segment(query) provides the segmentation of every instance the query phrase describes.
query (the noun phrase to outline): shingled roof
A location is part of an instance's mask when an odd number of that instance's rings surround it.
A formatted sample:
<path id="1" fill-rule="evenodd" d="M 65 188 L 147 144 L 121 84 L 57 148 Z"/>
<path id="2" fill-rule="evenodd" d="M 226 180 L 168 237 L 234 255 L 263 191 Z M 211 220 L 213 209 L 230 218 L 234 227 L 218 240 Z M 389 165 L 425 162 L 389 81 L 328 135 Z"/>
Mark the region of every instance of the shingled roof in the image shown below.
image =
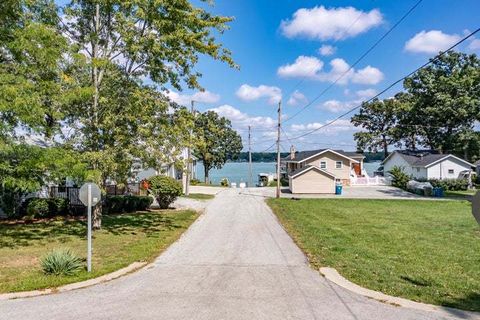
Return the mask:
<path id="1" fill-rule="evenodd" d="M 295 152 L 295 158 L 291 160 L 291 155 L 289 155 L 282 160 L 289 161 L 291 161 L 300 162 L 313 156 L 320 153 L 327 151 L 332 151 L 340 154 L 347 157 L 352 158 L 363 158 L 365 157 L 361 154 L 353 152 L 346 152 L 342 150 L 324 149 L 317 149 L 319 150 L 315 150 L 305 151 Z"/>
<path id="2" fill-rule="evenodd" d="M 414 151 L 406 150 L 398 150 L 393 152 L 400 155 L 407 163 L 413 167 L 427 167 L 432 164 L 442 159 L 449 157 L 454 157 L 464 162 L 469 163 L 462 159 L 456 157 L 450 154 L 441 154 L 436 151 L 428 150 L 418 150 Z M 393 153 L 382 162 L 384 163 L 388 160 Z"/>

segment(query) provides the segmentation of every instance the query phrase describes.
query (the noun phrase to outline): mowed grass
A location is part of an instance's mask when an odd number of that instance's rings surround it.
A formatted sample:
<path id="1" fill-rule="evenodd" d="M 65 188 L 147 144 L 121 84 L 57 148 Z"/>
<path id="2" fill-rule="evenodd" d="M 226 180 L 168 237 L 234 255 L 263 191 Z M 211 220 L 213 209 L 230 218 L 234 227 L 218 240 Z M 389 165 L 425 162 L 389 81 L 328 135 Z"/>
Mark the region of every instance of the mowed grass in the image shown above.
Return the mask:
<path id="1" fill-rule="evenodd" d="M 43 274 L 40 264 L 41 257 L 52 249 L 61 248 L 70 248 L 80 257 L 86 259 L 86 223 L 82 221 L 54 221 L 35 224 L 21 225 L 12 225 L 0 224 L 0 293 L 31 290 L 55 287 L 92 278 L 121 269 L 136 261 L 150 262 L 179 237 L 197 217 L 197 213 L 190 210 L 183 211 L 157 211 L 111 216 L 103 216 L 102 230 L 94 232 L 93 244 L 92 273 L 88 273 L 84 270 L 74 276 L 51 276 Z"/>
<path id="2" fill-rule="evenodd" d="M 428 303 L 470 310 L 480 311 L 480 228 L 471 214 L 470 202 L 462 201 L 355 200 L 341 199 L 304 199 L 297 201 L 286 199 L 268 199 L 269 204 L 287 230 L 301 248 L 305 251 L 314 267 L 328 266 L 336 268 L 344 277 L 359 285 L 391 295 Z"/>
<path id="3" fill-rule="evenodd" d="M 198 200 L 210 200 L 214 198 L 215 196 L 210 194 L 196 193 L 190 193 L 188 196 L 184 195 L 183 196 L 183 197 Z"/>

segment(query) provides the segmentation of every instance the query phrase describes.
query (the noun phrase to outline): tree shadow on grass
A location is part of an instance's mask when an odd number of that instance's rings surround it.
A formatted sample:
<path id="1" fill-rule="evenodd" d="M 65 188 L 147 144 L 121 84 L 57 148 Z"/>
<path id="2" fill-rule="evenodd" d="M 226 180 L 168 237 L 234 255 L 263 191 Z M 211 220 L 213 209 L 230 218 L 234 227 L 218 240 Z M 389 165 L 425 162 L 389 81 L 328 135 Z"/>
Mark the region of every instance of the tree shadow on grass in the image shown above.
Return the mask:
<path id="1" fill-rule="evenodd" d="M 472 319 L 471 315 L 462 310 L 475 310 L 476 313 L 480 312 L 480 292 L 471 292 L 460 298 L 449 298 L 442 302 L 442 306 L 447 307 L 446 311 L 459 318 L 464 319 Z M 454 308 L 456 309 L 449 309 Z"/>
<path id="2" fill-rule="evenodd" d="M 85 223 L 81 221 L 52 221 L 50 222 L 34 224 L 16 225 L 0 225 L 0 247 L 4 247 L 13 248 L 32 245 L 35 242 L 48 241 L 53 238 L 60 240 L 69 237 L 86 237 L 86 232 Z"/>
<path id="3" fill-rule="evenodd" d="M 106 231 L 114 235 L 120 235 L 130 233 L 136 233 L 138 232 L 146 234 L 147 237 L 153 236 L 163 230 L 171 230 L 184 227 L 177 223 L 184 220 L 177 221 L 167 216 L 161 214 L 143 213 L 113 216 L 105 216 L 102 227 Z"/>
<path id="4" fill-rule="evenodd" d="M 18 225 L 0 225 L 0 247 L 13 248 L 30 246 L 40 242 L 57 241 L 65 241 L 70 237 L 75 237 L 83 239 L 86 237 L 86 221 L 52 221 L 43 223 Z M 158 235 L 158 231 L 178 229 L 183 227 L 182 222 L 185 220 L 181 218 L 173 219 L 165 215 L 156 213 L 139 213 L 135 214 L 131 214 L 111 216 L 103 215 L 102 230 L 114 235 L 145 233 L 147 237 Z"/>

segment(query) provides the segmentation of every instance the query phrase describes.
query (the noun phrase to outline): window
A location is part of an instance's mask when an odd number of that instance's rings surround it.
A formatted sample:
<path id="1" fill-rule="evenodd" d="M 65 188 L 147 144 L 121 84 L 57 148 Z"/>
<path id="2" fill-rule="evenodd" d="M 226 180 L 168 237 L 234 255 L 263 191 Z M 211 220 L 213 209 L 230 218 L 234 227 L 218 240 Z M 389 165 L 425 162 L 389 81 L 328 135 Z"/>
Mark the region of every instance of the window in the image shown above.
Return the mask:
<path id="1" fill-rule="evenodd" d="M 454 174 L 454 169 L 448 169 L 448 174 Z"/>
<path id="2" fill-rule="evenodd" d="M 336 161 L 335 166 L 336 169 L 342 169 L 343 163 L 342 161 Z"/>
<path id="3" fill-rule="evenodd" d="M 325 161 L 321 161 L 320 164 L 320 168 L 322 169 L 326 169 L 327 167 L 327 163 Z"/>

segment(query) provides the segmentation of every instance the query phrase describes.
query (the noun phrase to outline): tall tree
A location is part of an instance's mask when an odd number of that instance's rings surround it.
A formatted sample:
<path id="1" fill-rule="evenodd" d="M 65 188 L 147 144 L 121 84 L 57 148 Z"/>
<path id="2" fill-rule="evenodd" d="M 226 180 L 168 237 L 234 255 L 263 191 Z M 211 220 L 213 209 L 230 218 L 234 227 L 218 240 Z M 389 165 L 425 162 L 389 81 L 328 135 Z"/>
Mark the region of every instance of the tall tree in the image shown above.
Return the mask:
<path id="1" fill-rule="evenodd" d="M 235 159 L 243 148 L 241 136 L 236 131 L 232 129 L 230 120 L 220 116 L 212 110 L 198 115 L 195 120 L 195 133 L 198 140 L 193 154 L 203 163 L 205 176 L 205 183 L 209 183 L 209 171 L 213 168 L 221 169 L 228 159 Z"/>
<path id="2" fill-rule="evenodd" d="M 375 99 L 370 102 L 363 103 L 358 114 L 354 115 L 351 119 L 351 121 L 355 126 L 360 127 L 365 130 L 354 134 L 354 138 L 357 143 L 357 149 L 362 150 L 366 149 L 371 152 L 376 152 L 379 150 L 383 150 L 385 158 L 388 154 L 388 149 L 389 145 L 397 143 L 398 141 L 395 131 L 397 120 L 397 110 L 399 106 L 399 102 L 394 98 L 382 100 Z"/>
<path id="3" fill-rule="evenodd" d="M 462 53 L 450 51 L 413 75 L 404 81 L 405 90 L 412 96 L 412 103 L 410 111 L 412 115 L 411 127 L 416 129 L 424 145 L 442 152 L 450 152 L 454 150 L 459 140 L 459 136 L 465 137 L 467 132 L 472 130 L 475 122 L 480 119 L 480 61 L 476 55 L 469 55 Z"/>
<path id="4" fill-rule="evenodd" d="M 70 124 L 82 133 L 81 150 L 87 155 L 93 169 L 101 171 L 101 184 L 109 177 L 118 179 L 125 176 L 134 158 L 154 162 L 153 155 L 157 155 L 157 161 L 173 158 L 187 143 L 182 132 L 189 132 L 183 127 L 170 125 L 175 118 L 178 124 L 185 124 L 170 114 L 167 99 L 152 88 L 142 84 L 142 79 L 149 79 L 162 90 L 169 84 L 180 91 L 184 85 L 190 88 L 201 88 L 198 81 L 201 74 L 194 69 L 201 54 L 234 66 L 230 52 L 217 43 L 213 34 L 226 30 L 231 18 L 213 15 L 201 8 L 195 7 L 187 0 L 146 0 L 118 1 L 104 0 L 72 0 L 63 10 L 65 15 L 59 22 L 70 43 L 85 60 L 78 59 L 79 64 L 77 68 L 86 84 L 92 88 L 91 99 L 81 104 L 81 115 L 78 110 L 71 112 Z M 101 224 L 100 207 L 94 211 L 94 227 L 99 228 Z"/>

